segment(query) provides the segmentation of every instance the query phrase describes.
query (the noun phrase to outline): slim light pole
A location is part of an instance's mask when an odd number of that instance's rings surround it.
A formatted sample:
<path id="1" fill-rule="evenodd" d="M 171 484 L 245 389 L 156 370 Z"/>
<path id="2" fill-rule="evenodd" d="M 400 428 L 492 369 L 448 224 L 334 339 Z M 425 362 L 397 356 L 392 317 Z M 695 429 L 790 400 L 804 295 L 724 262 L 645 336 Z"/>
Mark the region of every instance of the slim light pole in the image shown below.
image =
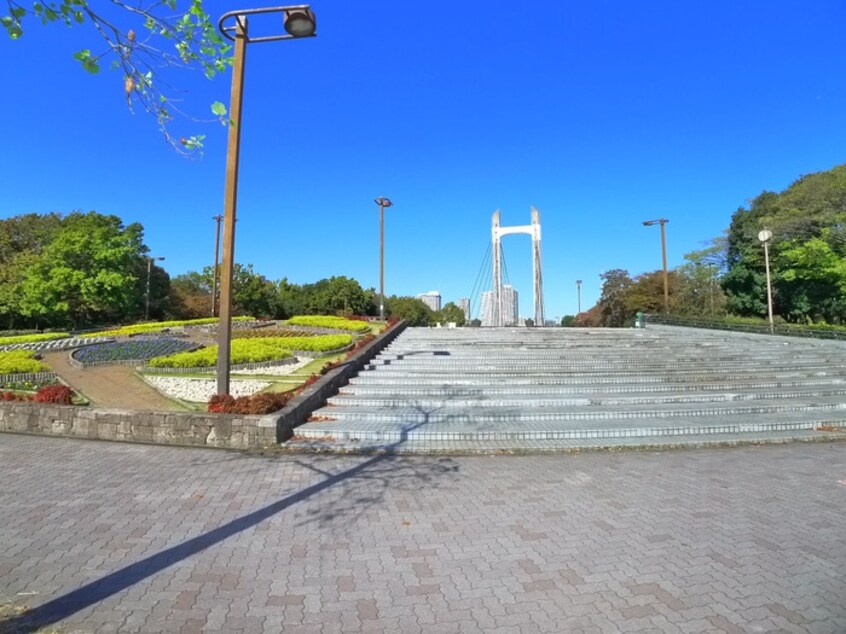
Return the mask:
<path id="1" fill-rule="evenodd" d="M 664 313 L 669 314 L 669 301 L 668 278 L 666 247 L 666 243 L 665 224 L 670 221 L 664 218 L 660 218 L 654 220 L 644 221 L 643 226 L 652 226 L 660 223 L 662 251 L 663 271 L 664 301 Z"/>
<path id="2" fill-rule="evenodd" d="M 772 232 L 765 229 L 758 233 L 759 240 L 763 243 L 765 255 L 765 262 L 767 289 L 768 316 L 770 333 L 774 334 L 773 306 L 772 297 L 771 277 L 769 263 L 768 244 L 772 237 Z"/>
<path id="3" fill-rule="evenodd" d="M 577 318 L 581 313 L 581 290 L 582 280 L 578 279 L 580 280 L 576 280 L 577 292 L 577 305 L 578 309 Z"/>
<path id="4" fill-rule="evenodd" d="M 380 271 L 379 275 L 380 281 L 380 292 L 379 315 L 381 321 L 385 319 L 384 309 L 385 298 L 384 291 L 384 209 L 393 205 L 391 201 L 384 197 L 379 197 L 374 200 L 379 207 L 379 263 Z"/>
<path id="5" fill-rule="evenodd" d="M 316 18 L 308 5 L 293 5 L 282 7 L 273 7 L 232 11 L 223 14 L 218 22 L 218 28 L 222 35 L 235 43 L 230 105 L 230 122 L 228 140 L 224 210 L 224 231 L 221 270 L 217 370 L 217 395 L 228 395 L 230 385 L 232 286 L 232 277 L 234 265 L 234 247 L 237 195 L 244 67 L 247 44 L 316 36 Z M 251 38 L 248 33 L 248 15 L 278 13 L 284 14 L 283 27 L 287 34 L 270 35 Z M 226 26 L 227 21 L 234 21 L 234 25 Z"/>
<path id="6" fill-rule="evenodd" d="M 216 221 L 216 231 L 215 248 L 213 274 L 213 280 L 211 304 L 211 316 L 216 317 L 217 299 L 217 290 L 220 249 L 220 234 L 221 222 L 223 219 L 223 215 L 217 215 L 212 218 Z"/>
<path id="7" fill-rule="evenodd" d="M 152 265 L 153 261 L 162 261 L 166 258 L 161 256 L 156 257 L 152 256 L 145 256 L 147 263 L 146 291 L 145 296 L 145 321 L 149 319 L 150 291 Z"/>

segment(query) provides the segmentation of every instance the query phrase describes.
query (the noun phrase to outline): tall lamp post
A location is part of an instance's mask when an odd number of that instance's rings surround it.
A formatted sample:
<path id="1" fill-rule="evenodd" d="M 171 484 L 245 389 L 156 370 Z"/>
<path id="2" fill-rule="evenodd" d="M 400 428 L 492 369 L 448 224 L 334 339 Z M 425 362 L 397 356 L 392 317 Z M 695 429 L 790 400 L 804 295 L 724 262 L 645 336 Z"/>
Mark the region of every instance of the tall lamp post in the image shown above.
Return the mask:
<path id="1" fill-rule="evenodd" d="M 226 172 L 223 250 L 221 266 L 217 374 L 217 395 L 229 394 L 229 379 L 231 352 L 232 277 L 234 264 L 234 244 L 236 213 L 244 67 L 247 44 L 316 36 L 316 19 L 308 4 L 229 11 L 222 15 L 218 22 L 218 28 L 222 35 L 235 43 L 234 50 Z M 283 13 L 283 26 L 286 33 L 259 37 L 250 37 L 248 31 L 248 15 Z"/>
<path id="2" fill-rule="evenodd" d="M 381 321 L 385 319 L 384 309 L 385 298 L 384 291 L 384 209 L 393 205 L 391 201 L 385 197 L 379 197 L 374 201 L 379 207 L 379 263 L 380 271 L 379 275 L 380 285 L 380 292 L 379 315 Z"/>
<path id="3" fill-rule="evenodd" d="M 577 319 L 581 312 L 581 290 L 582 280 L 578 279 L 580 280 L 576 280 L 577 292 L 577 308 L 578 306 Z"/>
<path id="4" fill-rule="evenodd" d="M 149 319 L 150 294 L 152 261 L 161 261 L 165 260 L 165 257 L 159 256 L 156 257 L 152 256 L 145 256 L 147 263 L 146 291 L 145 296 L 145 321 Z"/>
<path id="5" fill-rule="evenodd" d="M 665 314 L 669 314 L 669 301 L 668 278 L 666 247 L 666 243 L 665 224 L 669 221 L 663 217 L 658 219 L 645 221 L 643 223 L 644 226 L 652 226 L 660 223 L 662 251 L 663 271 L 664 303 L 664 310 Z"/>
<path id="6" fill-rule="evenodd" d="M 767 292 L 768 315 L 770 334 L 774 333 L 773 307 L 772 300 L 772 295 L 771 278 L 769 262 L 768 245 L 772 237 L 772 232 L 765 229 L 758 233 L 759 241 L 764 245 Z"/>
<path id="7" fill-rule="evenodd" d="M 223 219 L 223 215 L 217 215 L 212 218 L 216 221 L 216 231 L 215 248 L 213 274 L 213 280 L 211 304 L 211 316 L 215 318 L 217 310 L 217 291 L 220 248 L 220 232 L 221 222 Z"/>

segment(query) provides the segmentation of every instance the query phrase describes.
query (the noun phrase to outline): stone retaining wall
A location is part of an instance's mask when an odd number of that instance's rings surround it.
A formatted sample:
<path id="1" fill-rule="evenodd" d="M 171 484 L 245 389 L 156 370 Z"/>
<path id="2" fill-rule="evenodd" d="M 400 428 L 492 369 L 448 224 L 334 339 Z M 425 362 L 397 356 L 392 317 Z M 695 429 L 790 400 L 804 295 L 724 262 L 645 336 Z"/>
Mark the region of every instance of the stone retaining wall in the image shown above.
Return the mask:
<path id="1" fill-rule="evenodd" d="M 243 449 L 263 448 L 275 444 L 277 435 L 274 422 L 264 422 L 261 416 L 171 412 L 147 412 L 32 403 L 3 403 L 0 407 L 0 431 L 50 435 L 106 440 Z"/>
<path id="2" fill-rule="evenodd" d="M 14 432 L 106 440 L 243 449 L 259 449 L 269 447 L 290 437 L 294 427 L 306 421 L 309 415 L 348 382 L 349 378 L 391 342 L 405 327 L 405 322 L 400 322 L 355 354 L 353 358 L 342 366 L 331 371 L 296 397 L 280 412 L 264 416 L 248 415 L 136 411 L 22 402 L 0 403 L 0 432 Z"/>

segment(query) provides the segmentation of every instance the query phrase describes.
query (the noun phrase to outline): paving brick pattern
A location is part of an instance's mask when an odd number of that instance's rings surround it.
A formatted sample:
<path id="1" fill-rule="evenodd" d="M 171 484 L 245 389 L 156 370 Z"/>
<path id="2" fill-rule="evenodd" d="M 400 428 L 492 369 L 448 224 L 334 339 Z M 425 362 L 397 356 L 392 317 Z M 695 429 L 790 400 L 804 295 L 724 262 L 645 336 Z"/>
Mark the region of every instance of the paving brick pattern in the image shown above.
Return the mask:
<path id="1" fill-rule="evenodd" d="M 0 630 L 31 631 L 37 624 L 65 632 L 685 632 L 806 632 L 836 634 L 846 633 L 846 442 L 680 451 L 600 453 L 514 457 L 320 456 L 254 456 L 223 452 L 7 435 L 0 436 L 0 598 L 32 608 L 26 620 L 9 618 Z"/>

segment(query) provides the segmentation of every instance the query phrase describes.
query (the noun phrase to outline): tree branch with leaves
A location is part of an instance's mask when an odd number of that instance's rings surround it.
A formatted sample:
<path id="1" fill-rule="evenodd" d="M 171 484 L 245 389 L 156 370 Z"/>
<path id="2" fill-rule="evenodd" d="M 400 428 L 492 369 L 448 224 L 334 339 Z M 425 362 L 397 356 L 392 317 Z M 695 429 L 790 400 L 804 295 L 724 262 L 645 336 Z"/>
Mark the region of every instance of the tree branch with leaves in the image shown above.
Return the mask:
<path id="1" fill-rule="evenodd" d="M 193 155 L 202 150 L 204 135 L 182 135 L 173 130 L 176 119 L 196 123 L 210 121 L 195 117 L 182 108 L 178 92 L 166 79 L 166 70 L 175 68 L 201 71 L 209 80 L 231 65 L 231 46 L 219 33 L 204 8 L 202 0 L 191 0 L 184 10 L 178 9 L 179 0 L 159 0 L 155 2 L 106 0 L 90 3 L 85 0 L 60 0 L 54 2 L 6 0 L 9 13 L 0 16 L 0 22 L 11 39 L 16 40 L 24 36 L 24 24 L 34 19 L 45 25 L 59 21 L 69 27 L 88 24 L 99 37 L 99 45 L 77 51 L 73 55 L 89 73 L 99 73 L 102 62 L 110 61 L 111 70 L 121 70 L 122 78 L 118 89 L 123 90 L 130 111 L 143 110 L 154 118 L 166 141 L 182 155 Z M 226 109 L 222 103 L 216 102 L 210 108 L 221 124 L 227 124 Z"/>

